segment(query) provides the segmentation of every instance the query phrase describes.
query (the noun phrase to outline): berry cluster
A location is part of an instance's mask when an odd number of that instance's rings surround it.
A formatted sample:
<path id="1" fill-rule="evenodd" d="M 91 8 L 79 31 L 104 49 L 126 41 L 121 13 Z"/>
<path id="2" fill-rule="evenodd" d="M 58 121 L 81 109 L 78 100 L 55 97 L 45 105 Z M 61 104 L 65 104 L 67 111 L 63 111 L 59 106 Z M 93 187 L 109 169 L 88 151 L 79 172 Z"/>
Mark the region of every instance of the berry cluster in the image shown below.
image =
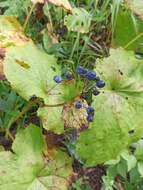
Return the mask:
<path id="1" fill-rule="evenodd" d="M 71 72 L 70 71 L 66 71 L 63 76 L 63 77 L 59 75 L 54 76 L 53 79 L 57 84 L 58 84 L 65 80 L 72 80 L 73 78 L 73 76 Z"/>
<path id="2" fill-rule="evenodd" d="M 88 115 L 87 116 L 87 121 L 89 122 L 93 122 L 94 116 L 94 108 L 90 106 L 89 106 L 85 108 Z M 76 109 L 80 109 L 83 108 L 82 102 L 78 100 L 78 101 L 75 102 L 75 107 Z"/>
<path id="3" fill-rule="evenodd" d="M 78 66 L 76 69 L 77 74 L 81 75 L 80 76 L 85 78 L 90 81 L 95 81 L 95 85 L 93 85 L 92 91 L 93 95 L 97 96 L 100 92 L 97 88 L 103 88 L 105 86 L 105 82 L 104 81 L 100 79 L 100 77 L 95 74 L 97 73 L 91 70 L 89 70 L 81 66 Z"/>

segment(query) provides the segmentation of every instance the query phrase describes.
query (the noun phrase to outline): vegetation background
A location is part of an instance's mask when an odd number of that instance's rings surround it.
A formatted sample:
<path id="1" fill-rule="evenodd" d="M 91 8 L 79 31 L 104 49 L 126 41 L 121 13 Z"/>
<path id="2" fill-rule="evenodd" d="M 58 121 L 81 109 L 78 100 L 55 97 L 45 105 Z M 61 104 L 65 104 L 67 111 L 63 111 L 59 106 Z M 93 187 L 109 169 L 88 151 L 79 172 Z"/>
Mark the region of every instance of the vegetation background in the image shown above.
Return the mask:
<path id="1" fill-rule="evenodd" d="M 143 190 L 143 129 L 142 125 L 143 109 L 143 0 L 137 0 L 33 0 L 0 0 L 0 190 Z"/>

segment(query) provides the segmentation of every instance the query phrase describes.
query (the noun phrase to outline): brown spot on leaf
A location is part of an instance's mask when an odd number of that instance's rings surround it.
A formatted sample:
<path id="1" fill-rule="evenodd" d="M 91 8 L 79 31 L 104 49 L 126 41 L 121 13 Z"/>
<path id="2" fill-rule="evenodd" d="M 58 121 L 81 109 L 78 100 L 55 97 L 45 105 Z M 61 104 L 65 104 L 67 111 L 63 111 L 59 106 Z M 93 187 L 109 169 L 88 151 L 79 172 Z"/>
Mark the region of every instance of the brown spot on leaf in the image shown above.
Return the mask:
<path id="1" fill-rule="evenodd" d="M 16 63 L 20 65 L 22 67 L 26 69 L 29 69 L 30 67 L 28 64 L 23 61 L 19 60 L 16 60 Z"/>

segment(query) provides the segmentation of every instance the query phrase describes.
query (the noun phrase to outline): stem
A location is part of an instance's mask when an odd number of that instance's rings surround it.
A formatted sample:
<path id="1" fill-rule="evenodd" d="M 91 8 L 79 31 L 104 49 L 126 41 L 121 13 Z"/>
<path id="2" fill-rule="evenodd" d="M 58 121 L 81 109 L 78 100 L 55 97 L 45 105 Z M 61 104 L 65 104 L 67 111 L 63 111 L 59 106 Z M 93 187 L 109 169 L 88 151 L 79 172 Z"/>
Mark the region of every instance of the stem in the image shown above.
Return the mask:
<path id="1" fill-rule="evenodd" d="M 119 190 L 125 190 L 123 185 L 119 177 L 117 176 L 116 180 L 117 186 Z"/>
<path id="2" fill-rule="evenodd" d="M 61 103 L 61 104 L 49 105 L 45 105 L 42 107 L 59 107 L 64 105 L 66 103 Z"/>
<path id="3" fill-rule="evenodd" d="M 33 5 L 32 5 L 30 10 L 26 18 L 23 26 L 23 27 L 24 32 L 26 28 L 30 18 L 34 9 L 36 4 L 34 2 Z"/>
<path id="4" fill-rule="evenodd" d="M 74 44 L 70 57 L 71 60 L 72 58 L 74 53 L 78 43 L 79 43 L 80 33 L 79 31 L 77 34 L 77 37 Z"/>
<path id="5" fill-rule="evenodd" d="M 124 48 L 126 49 L 127 48 L 133 43 L 137 40 L 142 36 L 143 36 L 143 32 L 142 32 L 139 34 L 129 42 L 126 44 Z"/>
<path id="6" fill-rule="evenodd" d="M 6 136 L 5 134 L 6 138 L 10 137 L 11 140 L 14 141 L 14 138 L 10 132 L 8 128 L 6 131 Z"/>
<path id="7" fill-rule="evenodd" d="M 78 65 L 80 61 L 80 60 L 85 49 L 91 36 L 91 35 L 90 33 L 88 40 L 85 41 L 83 46 L 78 60 Z"/>
<path id="8" fill-rule="evenodd" d="M 48 11 L 48 17 L 50 25 L 51 29 L 50 27 L 51 31 L 50 31 L 52 34 L 53 30 L 54 32 L 52 19 L 49 9 L 48 3 L 47 1 Z"/>

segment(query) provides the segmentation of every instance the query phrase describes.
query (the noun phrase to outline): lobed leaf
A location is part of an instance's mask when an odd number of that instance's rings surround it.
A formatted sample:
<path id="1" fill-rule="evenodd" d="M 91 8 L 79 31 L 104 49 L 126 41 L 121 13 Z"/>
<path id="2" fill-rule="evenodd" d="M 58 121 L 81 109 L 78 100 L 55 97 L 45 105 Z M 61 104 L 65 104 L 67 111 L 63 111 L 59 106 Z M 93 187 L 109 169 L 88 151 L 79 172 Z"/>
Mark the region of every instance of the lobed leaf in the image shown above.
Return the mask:
<path id="1" fill-rule="evenodd" d="M 72 172 L 71 160 L 64 152 L 55 150 L 48 150 L 47 159 L 43 156 L 46 147 L 42 135 L 41 130 L 38 126 L 30 125 L 27 129 L 20 131 L 17 135 L 16 139 L 12 148 L 15 154 L 8 152 L 3 152 L 5 151 L 0 152 L 0 176 L 1 174 L 0 183 L 0 189 L 9 190 L 16 190 L 14 189 L 23 190 L 36 190 L 34 189 L 43 190 L 67 190 L 69 183 L 69 177 L 71 176 Z"/>
<path id="2" fill-rule="evenodd" d="M 89 30 L 91 23 L 91 16 L 85 9 L 81 8 L 74 8 L 72 12 L 72 15 L 65 16 L 64 22 L 70 32 L 71 31 L 82 33 L 88 33 L 89 31 Z"/>
<path id="3" fill-rule="evenodd" d="M 91 128 L 81 134 L 77 143 L 77 151 L 80 156 L 85 162 L 86 166 L 92 166 L 98 164 L 100 164 L 113 159 L 116 159 L 119 154 L 133 142 L 141 138 L 143 134 L 142 120 L 143 114 L 143 77 L 142 73 L 143 69 L 143 65 L 142 61 L 137 60 L 133 52 L 131 51 L 126 51 L 121 48 L 119 49 L 111 49 L 109 57 L 102 60 L 98 60 L 96 68 L 97 73 L 106 81 L 106 86 L 99 96 L 95 98 L 92 106 L 95 108 L 95 119 L 93 123 Z M 129 132 L 132 130 L 133 134 Z"/>

